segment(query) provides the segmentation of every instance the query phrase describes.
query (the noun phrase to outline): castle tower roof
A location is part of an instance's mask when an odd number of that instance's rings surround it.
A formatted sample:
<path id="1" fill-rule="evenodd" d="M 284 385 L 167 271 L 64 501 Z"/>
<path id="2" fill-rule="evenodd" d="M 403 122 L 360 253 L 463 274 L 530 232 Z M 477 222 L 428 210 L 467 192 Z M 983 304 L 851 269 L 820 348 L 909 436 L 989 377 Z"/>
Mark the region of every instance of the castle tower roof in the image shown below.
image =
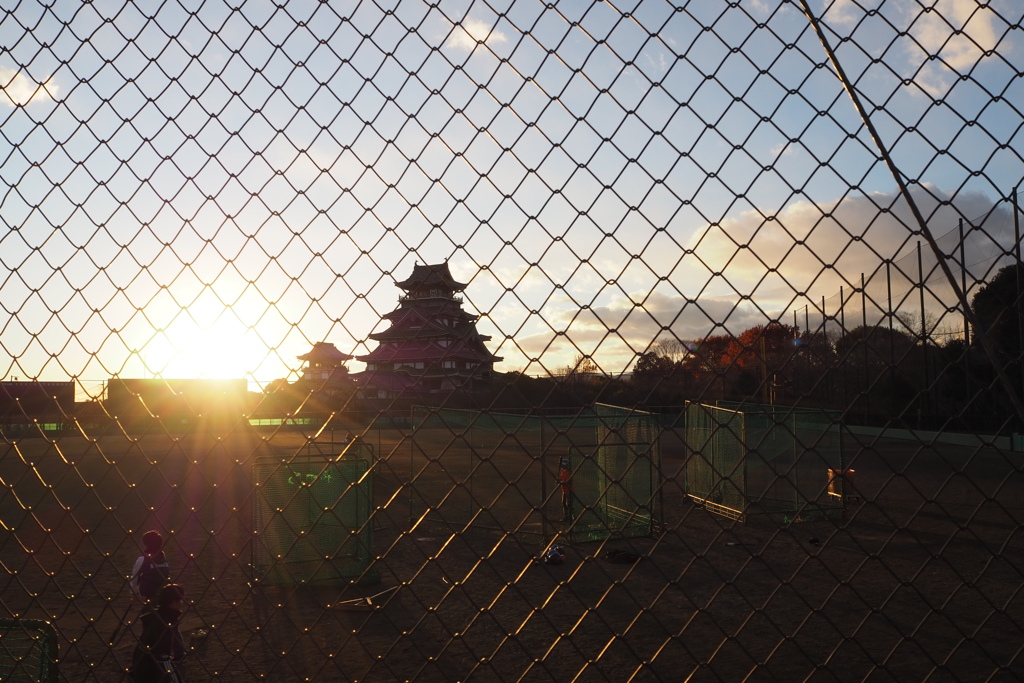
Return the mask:
<path id="1" fill-rule="evenodd" d="M 367 398 L 394 398 L 407 392 L 409 396 L 465 390 L 472 391 L 485 388 L 492 376 L 494 363 L 503 360 L 486 349 L 485 342 L 491 338 L 476 329 L 477 316 L 462 309 L 462 297 L 456 295 L 468 285 L 454 280 L 446 263 L 430 265 L 416 264 L 409 278 L 395 284 L 407 293 L 400 297 L 398 308 L 381 316 L 391 325 L 386 329 L 369 334 L 369 338 L 380 343 L 369 353 L 356 357 L 367 364 L 366 370 L 355 376 Z"/>
<path id="2" fill-rule="evenodd" d="M 396 283 L 397 286 L 406 291 L 434 286 L 441 286 L 449 289 L 454 292 L 462 292 L 468 284 L 455 281 L 450 272 L 447 262 L 443 263 L 430 265 L 415 263 L 412 275 L 404 281 Z"/>

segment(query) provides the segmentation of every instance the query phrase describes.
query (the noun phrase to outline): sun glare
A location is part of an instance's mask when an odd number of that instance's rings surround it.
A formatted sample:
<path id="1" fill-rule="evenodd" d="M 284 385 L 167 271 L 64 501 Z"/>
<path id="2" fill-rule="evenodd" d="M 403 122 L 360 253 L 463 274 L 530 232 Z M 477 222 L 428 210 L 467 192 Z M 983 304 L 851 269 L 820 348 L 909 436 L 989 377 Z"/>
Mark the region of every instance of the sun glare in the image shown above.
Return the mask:
<path id="1" fill-rule="evenodd" d="M 224 307 L 202 306 L 197 303 L 189 307 L 187 315 L 180 315 L 147 346 L 145 356 L 152 374 L 168 378 L 197 379 L 251 379 L 267 370 L 268 361 L 272 361 L 275 354 L 268 354 L 265 344 L 255 332 L 244 324 L 232 310 Z"/>

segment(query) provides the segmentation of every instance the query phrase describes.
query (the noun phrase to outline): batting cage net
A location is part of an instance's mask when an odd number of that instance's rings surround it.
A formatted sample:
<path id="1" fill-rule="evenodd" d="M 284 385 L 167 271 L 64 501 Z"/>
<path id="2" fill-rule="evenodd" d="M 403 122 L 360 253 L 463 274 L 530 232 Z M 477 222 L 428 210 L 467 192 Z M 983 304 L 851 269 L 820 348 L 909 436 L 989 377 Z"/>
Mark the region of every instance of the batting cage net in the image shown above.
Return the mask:
<path id="1" fill-rule="evenodd" d="M 334 458 L 298 455 L 284 459 L 267 457 L 256 458 L 253 469 L 253 540 L 252 569 L 254 580 L 295 584 L 320 581 L 379 581 L 379 577 L 371 573 L 373 528 L 371 518 L 373 499 L 372 449 L 354 444 Z"/>
<path id="2" fill-rule="evenodd" d="M 155 678 L 231 682 L 1018 680 L 1024 670 L 1024 286 L 1019 189 L 1024 170 L 1024 5 L 1018 0 L 443 0 L 79 2 L 0 2 L 0 625 L 0 679 L 104 683 Z"/>

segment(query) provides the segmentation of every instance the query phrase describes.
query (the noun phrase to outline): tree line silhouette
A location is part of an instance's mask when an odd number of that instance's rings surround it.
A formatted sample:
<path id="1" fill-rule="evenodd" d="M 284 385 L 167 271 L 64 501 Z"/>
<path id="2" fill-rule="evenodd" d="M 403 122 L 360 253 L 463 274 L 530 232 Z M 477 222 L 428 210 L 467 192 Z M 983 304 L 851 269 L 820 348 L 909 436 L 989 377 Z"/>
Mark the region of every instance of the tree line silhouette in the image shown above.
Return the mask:
<path id="1" fill-rule="evenodd" d="M 581 354 L 570 365 L 548 377 L 529 377 L 520 373 L 507 373 L 490 406 L 509 409 L 522 405 L 579 405 L 599 401 L 655 410 L 674 410 L 687 401 L 767 403 L 839 411 L 844 421 L 855 424 L 1000 433 L 1023 430 L 997 374 L 1003 372 L 1019 396 L 1022 388 L 1021 330 L 1024 319 L 1021 293 L 1024 265 L 1005 266 L 970 299 L 979 324 L 969 334 L 937 339 L 910 330 L 914 328 L 892 314 L 873 325 L 861 325 L 848 330 L 809 330 L 777 322 L 752 327 L 737 335 L 713 335 L 700 339 L 659 341 L 639 356 L 629 377 L 605 377 L 592 359 Z M 996 355 L 993 359 L 982 349 L 981 336 L 988 336 Z"/>

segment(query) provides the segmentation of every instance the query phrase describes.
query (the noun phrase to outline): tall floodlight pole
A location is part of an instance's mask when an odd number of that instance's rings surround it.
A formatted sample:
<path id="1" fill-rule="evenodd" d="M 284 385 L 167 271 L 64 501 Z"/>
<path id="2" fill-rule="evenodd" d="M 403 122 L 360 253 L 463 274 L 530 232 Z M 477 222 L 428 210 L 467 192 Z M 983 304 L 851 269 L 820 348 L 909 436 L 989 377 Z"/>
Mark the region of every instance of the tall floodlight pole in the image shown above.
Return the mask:
<path id="1" fill-rule="evenodd" d="M 967 270 L 965 251 L 965 245 L 964 222 L 962 217 L 959 221 L 959 243 L 961 274 L 961 287 L 966 296 L 967 288 L 966 278 Z M 965 312 L 963 321 L 964 327 L 964 337 L 965 350 L 970 344 L 970 335 L 969 322 Z"/>
<path id="2" fill-rule="evenodd" d="M 889 363 L 888 367 L 890 398 L 895 391 L 896 381 L 894 329 L 894 313 L 892 299 L 892 290 L 891 271 L 892 259 L 890 258 L 885 261 L 886 271 L 887 307 L 889 350 Z"/>
<path id="3" fill-rule="evenodd" d="M 1015 243 L 1015 255 L 1017 263 L 1019 264 L 1021 260 L 1020 233 L 1018 197 L 1018 187 L 1013 188 L 1012 201 Z"/>
<path id="4" fill-rule="evenodd" d="M 868 346 L 867 305 L 865 273 L 861 272 L 862 324 L 862 352 L 863 374 L 863 391 L 861 395 L 861 400 L 864 407 L 864 413 L 867 414 L 867 399 L 871 386 L 870 376 L 868 368 L 869 361 Z"/>
<path id="5" fill-rule="evenodd" d="M 911 210 L 921 235 L 925 238 L 946 278 L 975 331 L 975 335 L 989 359 L 1019 419 L 1024 423 L 1024 404 L 1010 380 L 1005 370 L 998 361 L 998 354 L 987 333 L 981 329 L 974 311 L 970 307 L 965 294 L 956 281 L 946 260 L 899 170 L 893 161 L 887 147 L 874 126 L 857 92 L 848 78 L 826 36 L 820 22 L 812 11 L 807 0 L 799 0 L 799 4 L 823 47 L 829 60 L 861 119 L 879 151 L 880 155 L 898 186 L 901 195 Z"/>
<path id="6" fill-rule="evenodd" d="M 846 375 L 846 361 L 849 357 L 849 350 L 846 344 L 844 343 L 844 355 L 841 359 L 837 354 L 837 365 L 839 373 L 839 378 L 843 388 L 842 395 L 843 405 L 848 405 L 848 401 Z M 844 287 L 840 285 L 840 299 L 839 308 L 840 330 L 840 341 L 845 342 L 846 338 L 845 313 L 845 298 Z"/>
<path id="7" fill-rule="evenodd" d="M 1018 322 L 1018 332 L 1017 359 L 1022 389 L 1024 389 L 1024 364 L 1021 357 L 1024 346 L 1024 322 L 1021 315 L 1021 253 L 1019 212 L 1017 187 L 1013 191 L 1012 199 L 1015 251 L 1015 262 L 1016 298 L 1014 302 L 1015 311 Z"/>
<path id="8" fill-rule="evenodd" d="M 832 384 L 835 370 L 834 366 L 838 364 L 838 354 L 834 353 L 829 353 L 826 362 L 824 374 L 825 379 L 826 395 L 825 401 L 827 405 L 831 405 L 832 391 Z M 826 351 L 832 351 L 831 343 L 828 338 L 826 308 L 826 299 L 823 294 L 821 307 L 822 315 L 822 334 L 823 346 Z"/>
<path id="9" fill-rule="evenodd" d="M 927 418 L 931 407 L 931 375 L 929 367 L 928 339 L 929 335 L 926 321 L 925 298 L 925 287 L 921 244 L 918 240 L 916 249 L 918 270 L 920 314 L 921 318 L 921 347 L 924 371 L 925 418 Z M 919 427 L 923 426 L 919 418 Z"/>
<path id="10" fill-rule="evenodd" d="M 971 394 L 971 371 L 969 359 L 970 339 L 970 323 L 964 310 L 963 320 L 964 330 L 963 338 L 964 346 L 962 361 L 965 377 L 966 395 L 969 401 Z M 959 243 L 961 274 L 961 288 L 965 293 L 965 297 L 968 290 L 966 281 L 967 269 L 965 249 L 965 243 L 964 222 L 962 217 L 959 221 Z"/>

